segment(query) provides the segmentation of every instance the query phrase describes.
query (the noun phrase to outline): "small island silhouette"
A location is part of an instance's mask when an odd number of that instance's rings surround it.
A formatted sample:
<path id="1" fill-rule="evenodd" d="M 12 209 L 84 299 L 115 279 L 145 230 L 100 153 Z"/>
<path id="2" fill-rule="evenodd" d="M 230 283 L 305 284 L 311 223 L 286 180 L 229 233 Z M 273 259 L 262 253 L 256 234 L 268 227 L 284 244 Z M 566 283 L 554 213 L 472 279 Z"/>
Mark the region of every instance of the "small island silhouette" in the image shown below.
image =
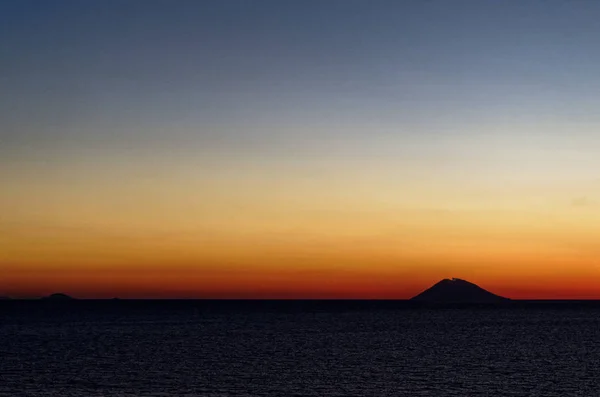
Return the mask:
<path id="1" fill-rule="evenodd" d="M 74 300 L 75 298 L 63 293 L 55 293 L 48 296 L 42 298 L 43 300 L 62 301 Z"/>
<path id="2" fill-rule="evenodd" d="M 450 279 L 443 279 L 428 289 L 417 295 L 410 300 L 420 302 L 443 303 L 500 303 L 509 301 L 510 299 L 496 295 L 484 289 L 473 283 L 456 278 Z"/>

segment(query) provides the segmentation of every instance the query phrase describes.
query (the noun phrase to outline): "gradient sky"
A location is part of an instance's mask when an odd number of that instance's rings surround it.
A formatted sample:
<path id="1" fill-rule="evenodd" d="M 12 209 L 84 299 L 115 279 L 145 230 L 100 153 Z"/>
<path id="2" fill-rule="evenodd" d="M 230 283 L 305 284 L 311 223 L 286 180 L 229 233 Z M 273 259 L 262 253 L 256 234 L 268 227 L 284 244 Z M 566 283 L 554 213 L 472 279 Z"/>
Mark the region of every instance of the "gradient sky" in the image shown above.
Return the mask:
<path id="1" fill-rule="evenodd" d="M 600 298 L 600 3 L 591 1 L 356 1 L 352 0 L 54 1 L 3 0 L 0 9 L 0 294 L 27 298 L 59 291 L 82 297 L 159 297 L 408 298 L 444 277 L 463 277 L 499 294 L 515 298 Z"/>

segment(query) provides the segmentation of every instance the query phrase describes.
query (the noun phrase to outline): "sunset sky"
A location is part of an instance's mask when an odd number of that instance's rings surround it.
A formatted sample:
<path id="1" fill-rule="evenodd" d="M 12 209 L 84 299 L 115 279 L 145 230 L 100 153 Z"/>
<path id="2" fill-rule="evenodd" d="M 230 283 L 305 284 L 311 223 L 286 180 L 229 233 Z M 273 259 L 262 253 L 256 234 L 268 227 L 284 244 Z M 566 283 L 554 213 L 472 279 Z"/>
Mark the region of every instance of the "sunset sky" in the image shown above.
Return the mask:
<path id="1" fill-rule="evenodd" d="M 508 298 L 600 299 L 600 3 L 591 1 L 361 1 L 353 0 L 51 1 L 7 0 L 0 3 L 0 295 L 31 297 L 57 292 L 92 298 L 409 298 L 442 278 L 461 277 Z"/>

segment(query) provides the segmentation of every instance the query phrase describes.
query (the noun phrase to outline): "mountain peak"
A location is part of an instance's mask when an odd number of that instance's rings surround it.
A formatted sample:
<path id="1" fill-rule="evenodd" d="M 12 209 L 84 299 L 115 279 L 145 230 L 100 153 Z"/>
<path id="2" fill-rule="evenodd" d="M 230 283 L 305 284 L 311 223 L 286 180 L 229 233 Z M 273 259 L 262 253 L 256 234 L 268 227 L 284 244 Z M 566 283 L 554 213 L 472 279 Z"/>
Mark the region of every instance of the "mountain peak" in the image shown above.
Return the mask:
<path id="1" fill-rule="evenodd" d="M 442 303 L 489 303 L 504 302 L 509 299 L 494 294 L 482 288 L 475 284 L 465 280 L 457 278 L 443 279 L 434 285 L 411 299 L 415 301 Z"/>
<path id="2" fill-rule="evenodd" d="M 71 300 L 75 299 L 66 294 L 62 293 L 55 293 L 41 299 L 52 300 L 63 300 L 61 301 L 67 300 Z"/>

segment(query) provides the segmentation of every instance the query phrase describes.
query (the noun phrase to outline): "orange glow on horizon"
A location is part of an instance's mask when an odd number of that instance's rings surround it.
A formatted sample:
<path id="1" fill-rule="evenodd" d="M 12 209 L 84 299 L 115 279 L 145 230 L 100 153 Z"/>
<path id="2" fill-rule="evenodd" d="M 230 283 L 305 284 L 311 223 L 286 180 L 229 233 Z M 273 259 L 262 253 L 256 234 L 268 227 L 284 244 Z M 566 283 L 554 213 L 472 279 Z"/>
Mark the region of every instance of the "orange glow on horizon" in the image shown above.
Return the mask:
<path id="1" fill-rule="evenodd" d="M 194 178 L 190 170 L 158 170 L 150 165 L 143 173 L 138 166 L 120 173 L 92 164 L 81 174 L 82 167 L 61 168 L 46 179 L 26 169 L 19 177 L 7 174 L 3 178 L 9 188 L 0 198 L 0 205 L 6 209 L 0 227 L 0 295 L 38 296 L 61 291 L 78 297 L 260 298 L 409 298 L 443 278 L 459 276 L 495 293 L 517 299 L 600 299 L 600 249 L 597 244 L 600 233 L 600 213 L 592 204 L 578 201 L 574 206 L 562 186 L 526 183 L 517 178 L 510 183 L 490 185 L 485 180 L 438 179 L 428 182 L 403 171 L 396 174 L 374 168 L 368 172 L 357 165 L 322 178 L 301 176 L 295 168 L 285 170 L 257 167 L 249 171 L 241 165 Z"/>
<path id="2" fill-rule="evenodd" d="M 367 269 L 357 268 L 353 270 L 315 266 L 303 269 L 293 267 L 283 270 L 275 267 L 250 269 L 238 266 L 230 266 L 221 268 L 199 267 L 154 267 L 131 269 L 121 266 L 112 269 L 92 268 L 18 269 L 13 267 L 3 278 L 2 293 L 13 297 L 33 297 L 46 295 L 56 292 L 64 292 L 80 298 L 174 298 L 325 299 L 407 299 L 419 293 L 441 279 L 455 276 L 467 279 L 494 293 L 514 299 L 600 299 L 596 275 L 573 275 L 566 272 L 533 275 L 525 272 L 517 276 L 495 272 L 487 273 L 465 265 L 456 267 L 457 271 L 442 268 L 419 271 L 417 266 L 407 272 L 400 267 L 396 270 L 384 267 Z"/>

